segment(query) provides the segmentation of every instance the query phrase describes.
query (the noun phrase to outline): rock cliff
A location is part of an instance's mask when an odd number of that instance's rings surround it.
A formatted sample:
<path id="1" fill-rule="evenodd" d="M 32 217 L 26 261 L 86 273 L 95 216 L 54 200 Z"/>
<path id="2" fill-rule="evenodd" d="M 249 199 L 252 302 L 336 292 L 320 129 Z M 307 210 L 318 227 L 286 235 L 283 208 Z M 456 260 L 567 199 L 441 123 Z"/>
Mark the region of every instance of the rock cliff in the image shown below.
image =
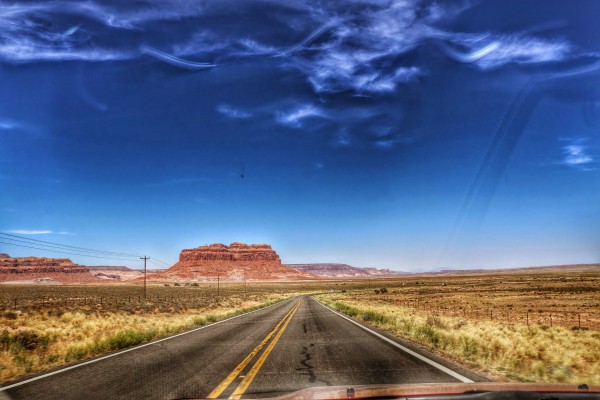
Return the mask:
<path id="1" fill-rule="evenodd" d="M 97 279 L 91 275 L 89 268 L 73 263 L 70 259 L 64 258 L 26 257 L 11 257 L 7 254 L 0 254 L 0 281 L 11 281 L 35 279 L 49 277 L 61 282 L 70 283 L 95 281 Z"/>
<path id="2" fill-rule="evenodd" d="M 228 246 L 221 244 L 213 244 L 201 246 L 193 249 L 185 249 L 181 251 L 179 261 L 169 269 L 161 274 L 161 278 L 180 278 L 201 280 L 206 279 L 213 279 L 218 276 L 225 280 L 240 280 L 247 279 L 260 280 L 283 279 L 299 279 L 308 278 L 307 274 L 285 267 L 276 253 L 269 244 L 247 244 L 235 242 Z"/>

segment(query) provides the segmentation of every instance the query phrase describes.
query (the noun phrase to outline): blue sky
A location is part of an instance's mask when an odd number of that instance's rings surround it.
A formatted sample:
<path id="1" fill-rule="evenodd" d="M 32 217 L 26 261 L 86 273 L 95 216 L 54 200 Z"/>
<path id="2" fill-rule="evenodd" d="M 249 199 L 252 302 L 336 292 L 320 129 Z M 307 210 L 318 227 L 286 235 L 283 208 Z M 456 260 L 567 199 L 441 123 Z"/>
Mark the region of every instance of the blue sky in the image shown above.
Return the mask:
<path id="1" fill-rule="evenodd" d="M 356 0 L 345 3 L 308 1 L 149 1 L 132 6 L 119 2 L 22 2 L 0 6 L 0 231 L 29 238 L 121 253 L 148 254 L 171 264 L 181 249 L 217 242 L 270 242 L 286 263 L 335 262 L 416 271 L 444 268 L 481 268 L 600 262 L 600 32 L 595 21 L 600 5 L 594 1 L 477 1 L 451 2 Z M 5 235 L 0 251 L 13 255 L 61 256 L 57 253 L 11 245 Z M 72 255 L 74 261 L 85 264 L 124 264 L 139 268 L 140 260 L 104 260 Z"/>

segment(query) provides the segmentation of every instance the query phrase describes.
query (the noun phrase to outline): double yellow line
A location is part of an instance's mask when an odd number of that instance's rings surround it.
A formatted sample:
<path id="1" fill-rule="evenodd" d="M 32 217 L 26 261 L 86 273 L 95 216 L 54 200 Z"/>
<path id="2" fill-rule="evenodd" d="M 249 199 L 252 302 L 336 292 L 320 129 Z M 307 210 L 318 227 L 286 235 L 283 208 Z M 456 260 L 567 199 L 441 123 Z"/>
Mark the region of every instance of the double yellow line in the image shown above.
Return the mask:
<path id="1" fill-rule="evenodd" d="M 247 389 L 266 360 L 291 320 L 300 305 L 300 299 L 294 306 L 275 327 L 231 372 L 206 398 L 214 399 L 223 393 L 269 341 L 274 335 L 273 339 L 262 354 L 245 376 L 237 387 L 229 397 L 229 399 L 239 400 Z"/>

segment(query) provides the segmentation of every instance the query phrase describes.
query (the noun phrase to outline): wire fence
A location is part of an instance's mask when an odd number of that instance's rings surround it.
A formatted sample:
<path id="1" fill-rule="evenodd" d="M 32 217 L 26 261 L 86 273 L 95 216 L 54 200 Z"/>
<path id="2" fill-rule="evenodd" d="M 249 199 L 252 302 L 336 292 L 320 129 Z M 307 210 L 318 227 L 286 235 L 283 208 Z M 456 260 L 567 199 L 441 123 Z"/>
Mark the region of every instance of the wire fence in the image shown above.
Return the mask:
<path id="1" fill-rule="evenodd" d="M 394 304 L 422 312 L 443 316 L 480 320 L 488 320 L 509 325 L 519 324 L 543 326 L 560 326 L 575 329 L 583 329 L 600 330 L 600 314 L 587 311 L 582 312 L 541 309 L 534 309 L 518 310 L 507 308 L 496 308 L 469 306 L 462 306 L 450 307 L 428 302 L 423 302 L 418 299 L 408 299 L 406 300 L 396 300 Z"/>
<path id="2" fill-rule="evenodd" d="M 154 287 L 148 288 L 146 297 L 141 287 L 112 287 L 108 286 L 88 287 L 24 287 L 4 288 L 0 293 L 0 310 L 25 312 L 58 309 L 72 311 L 96 309 L 106 311 L 133 311 L 139 308 L 145 309 L 158 307 L 179 309 L 208 307 L 233 297 L 250 300 L 265 293 L 264 288 L 241 284 L 240 285 L 214 284 L 201 284 L 184 286 Z"/>

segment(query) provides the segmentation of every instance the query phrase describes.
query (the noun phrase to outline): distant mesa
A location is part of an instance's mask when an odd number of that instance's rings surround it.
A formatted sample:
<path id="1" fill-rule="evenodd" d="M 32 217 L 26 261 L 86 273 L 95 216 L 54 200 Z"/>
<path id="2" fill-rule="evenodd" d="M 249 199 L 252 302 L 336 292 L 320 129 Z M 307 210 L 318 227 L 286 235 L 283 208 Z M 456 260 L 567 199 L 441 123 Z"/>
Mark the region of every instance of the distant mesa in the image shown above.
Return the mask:
<path id="1" fill-rule="evenodd" d="M 303 279 L 310 278 L 310 275 L 287 267 L 282 264 L 280 258 L 269 244 L 247 244 L 235 242 L 228 246 L 221 244 L 210 244 L 191 249 L 185 249 L 181 251 L 179 261 L 166 271 L 152 278 L 173 279 L 213 280 L 218 276 L 225 280 L 241 281 L 245 279 L 254 280 L 270 280 Z"/>
<path id="2" fill-rule="evenodd" d="M 104 271 L 121 272 L 130 272 L 134 271 L 130 268 L 126 266 L 87 266 L 87 268 L 92 272 L 99 271 L 106 272 Z"/>
<path id="3" fill-rule="evenodd" d="M 354 267 L 348 264 L 330 263 L 314 263 L 312 264 L 286 264 L 287 267 L 319 277 L 336 278 L 350 278 L 354 277 L 358 278 L 365 277 L 381 277 L 405 275 L 409 273 L 398 271 L 394 271 L 389 269 L 365 268 Z"/>
<path id="4" fill-rule="evenodd" d="M 13 258 L 7 254 L 3 253 L 0 256 L 0 282 L 7 282 L 16 281 L 36 283 L 47 281 L 66 283 L 85 283 L 98 281 L 98 279 L 92 275 L 87 267 L 73 263 L 70 259 L 64 258 L 28 257 L 21 257 Z"/>

